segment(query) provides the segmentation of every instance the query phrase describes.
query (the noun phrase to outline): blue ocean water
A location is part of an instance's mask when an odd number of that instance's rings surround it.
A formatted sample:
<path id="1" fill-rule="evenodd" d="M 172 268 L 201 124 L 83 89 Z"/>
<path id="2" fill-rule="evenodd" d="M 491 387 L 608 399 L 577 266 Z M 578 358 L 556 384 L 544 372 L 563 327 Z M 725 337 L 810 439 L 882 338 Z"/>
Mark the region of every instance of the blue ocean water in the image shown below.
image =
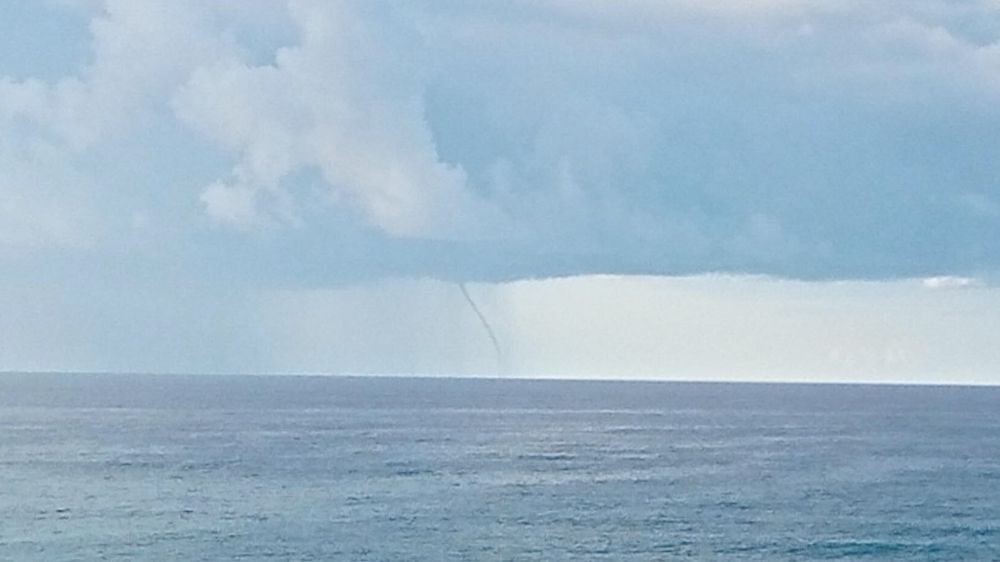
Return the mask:
<path id="1" fill-rule="evenodd" d="M 1000 388 L 596 382 L 391 378 L 0 375 L 0 561 L 122 560 L 615 560 L 1000 559 Z"/>

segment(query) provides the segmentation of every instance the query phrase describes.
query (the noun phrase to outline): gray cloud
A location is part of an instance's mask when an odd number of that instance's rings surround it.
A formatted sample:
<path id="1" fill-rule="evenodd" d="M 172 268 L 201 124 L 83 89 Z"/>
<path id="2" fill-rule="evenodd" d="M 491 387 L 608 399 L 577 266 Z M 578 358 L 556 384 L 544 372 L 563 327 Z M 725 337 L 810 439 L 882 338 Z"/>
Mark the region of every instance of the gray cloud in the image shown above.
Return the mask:
<path id="1" fill-rule="evenodd" d="M 0 77 L 0 119 L 5 153 L 43 145 L 62 160 L 56 165 L 20 159 L 4 165 L 48 189 L 6 182 L 7 214 L 41 218 L 0 232 L 8 247 L 66 246 L 89 235 L 91 252 L 105 260 L 126 251 L 137 264 L 159 259 L 145 251 L 166 252 L 191 274 L 228 282 L 315 285 L 382 276 L 426 275 L 455 279 L 500 279 L 598 272 L 634 273 L 757 272 L 796 277 L 891 277 L 980 274 L 996 269 L 1000 256 L 1000 223 L 992 209 L 1000 195 L 997 170 L 1000 18 L 991 2 L 884 2 L 770 0 L 766 2 L 577 2 L 330 2 L 107 2 L 66 3 L 73 13 L 91 13 L 92 56 L 73 73 L 56 78 Z M 137 235 L 138 226 L 149 243 L 121 242 Z"/>

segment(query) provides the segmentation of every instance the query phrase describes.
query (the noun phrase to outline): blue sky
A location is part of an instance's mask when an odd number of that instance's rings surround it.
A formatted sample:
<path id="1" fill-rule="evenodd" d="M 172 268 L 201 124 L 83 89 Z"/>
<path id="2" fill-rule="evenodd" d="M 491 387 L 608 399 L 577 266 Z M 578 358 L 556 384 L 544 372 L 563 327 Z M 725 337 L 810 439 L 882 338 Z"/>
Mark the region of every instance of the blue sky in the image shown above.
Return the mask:
<path id="1" fill-rule="evenodd" d="M 997 314 L 994 285 L 1000 250 L 1000 9 L 994 1 L 700 0 L 410 2 L 286 0 L 240 1 L 0 0 L 0 296 L 8 312 L 0 323 L 0 369 L 159 370 L 193 372 L 273 372 L 582 373 L 588 375 L 989 381 L 999 366 L 988 316 L 959 315 L 939 304 L 958 292 L 971 310 Z M 587 320 L 589 334 L 574 341 L 568 327 L 523 311 L 604 305 L 569 300 L 568 294 L 597 294 L 627 312 L 634 302 L 660 302 L 663 314 L 692 302 L 731 302 L 712 316 L 720 326 L 741 326 L 745 305 L 712 280 L 731 277 L 749 301 L 777 286 L 774 306 L 752 312 L 803 326 L 797 333 L 774 332 L 768 360 L 752 368 L 745 353 L 684 352 L 679 364 L 652 349 L 608 348 L 609 361 L 574 361 L 570 342 L 591 347 L 629 326 L 666 348 L 692 334 L 734 340 L 694 316 L 679 324 L 608 313 Z M 470 281 L 496 320 L 519 318 L 504 328 L 514 364 L 500 368 L 480 359 L 482 338 L 453 283 Z M 968 341 L 928 346 L 929 333 L 891 344 L 885 338 L 915 321 L 906 314 L 921 314 Z M 801 296 L 846 323 L 843 333 L 827 334 L 806 320 Z M 850 328 L 881 320 L 868 342 L 843 341 Z M 908 306 L 900 312 L 869 296 L 888 290 Z M 816 357 L 868 357 L 839 363 L 799 357 L 795 349 L 814 349 Z M 922 346 L 934 357 L 902 362 L 903 350 Z M 410 324 L 424 339 L 385 328 Z"/>

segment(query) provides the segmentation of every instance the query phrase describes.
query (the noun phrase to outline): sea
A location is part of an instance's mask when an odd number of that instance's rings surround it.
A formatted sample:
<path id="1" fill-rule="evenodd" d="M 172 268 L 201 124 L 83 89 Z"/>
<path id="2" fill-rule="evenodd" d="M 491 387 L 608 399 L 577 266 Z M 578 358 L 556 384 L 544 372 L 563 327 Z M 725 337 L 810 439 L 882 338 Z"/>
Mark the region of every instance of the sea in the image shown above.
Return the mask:
<path id="1" fill-rule="evenodd" d="M 0 374 L 0 561 L 176 560 L 309 561 L 815 560 L 1000 560 L 1000 388 L 979 387 L 575 381 L 394 377 L 213 376 Z"/>

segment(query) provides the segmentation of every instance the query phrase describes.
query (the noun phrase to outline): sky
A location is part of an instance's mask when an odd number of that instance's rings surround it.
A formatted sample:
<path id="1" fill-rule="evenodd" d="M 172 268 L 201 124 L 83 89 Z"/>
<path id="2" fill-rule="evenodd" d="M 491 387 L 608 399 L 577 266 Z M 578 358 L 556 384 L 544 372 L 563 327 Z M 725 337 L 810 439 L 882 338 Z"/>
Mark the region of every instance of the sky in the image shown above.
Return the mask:
<path id="1" fill-rule="evenodd" d="M 1000 98 L 1000 4 L 995 0 L 570 0 L 390 0 L 0 0 L 0 370 L 214 373 L 365 373 L 690 379 L 1000 383 Z M 462 293 L 463 285 L 490 325 L 488 331 Z"/>

